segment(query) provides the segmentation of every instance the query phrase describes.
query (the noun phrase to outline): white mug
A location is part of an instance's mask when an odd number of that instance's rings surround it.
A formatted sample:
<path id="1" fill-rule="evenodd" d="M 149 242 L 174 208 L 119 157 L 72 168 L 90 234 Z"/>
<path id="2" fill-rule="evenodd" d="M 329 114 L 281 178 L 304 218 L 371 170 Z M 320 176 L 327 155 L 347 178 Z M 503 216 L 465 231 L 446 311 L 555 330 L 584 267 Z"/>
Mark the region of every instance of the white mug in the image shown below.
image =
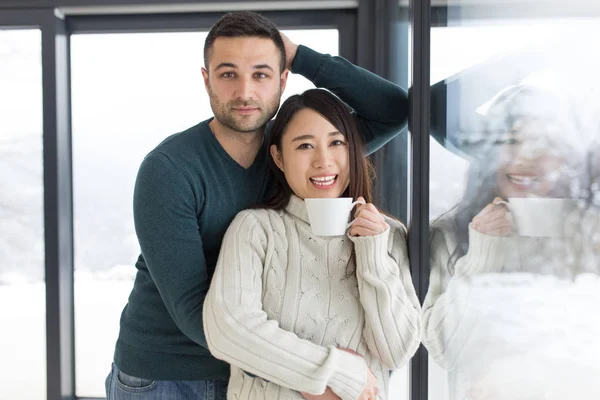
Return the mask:
<path id="1" fill-rule="evenodd" d="M 494 204 L 503 204 L 507 206 L 511 213 L 519 235 L 530 237 L 564 237 L 563 227 L 566 213 L 568 210 L 567 206 L 572 205 L 574 200 L 559 198 L 509 198 L 508 202 L 504 201 L 499 201 Z"/>
<path id="2" fill-rule="evenodd" d="M 352 198 L 340 197 L 342 198 L 305 198 L 305 204 L 312 232 L 318 236 L 340 236 L 345 234 L 354 221 L 348 222 L 350 213 L 356 204 L 365 204 L 364 201 L 352 201 Z"/>

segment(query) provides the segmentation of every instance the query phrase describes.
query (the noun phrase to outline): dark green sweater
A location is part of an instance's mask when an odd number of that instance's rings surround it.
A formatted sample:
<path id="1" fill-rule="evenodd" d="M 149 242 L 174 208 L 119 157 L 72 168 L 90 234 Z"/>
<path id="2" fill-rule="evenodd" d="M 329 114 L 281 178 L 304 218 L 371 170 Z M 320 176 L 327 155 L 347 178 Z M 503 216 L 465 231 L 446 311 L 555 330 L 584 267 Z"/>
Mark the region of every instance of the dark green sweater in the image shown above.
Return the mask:
<path id="1" fill-rule="evenodd" d="M 227 364 L 214 358 L 208 351 L 202 325 L 202 308 L 218 256 L 223 236 L 229 224 L 238 212 L 262 201 L 269 189 L 266 145 L 261 148 L 252 166 L 245 170 L 229 156 L 209 129 L 208 120 L 166 139 L 145 157 L 139 169 L 134 192 L 134 214 L 135 226 L 142 252 L 136 264 L 138 270 L 133 289 L 121 317 L 121 327 L 115 353 L 115 362 L 122 371 L 135 376 L 159 380 L 180 380 L 229 379 L 229 369 Z M 321 54 L 300 45 L 291 70 L 314 82 L 315 86 L 329 89 L 343 100 L 354 110 L 361 132 L 367 141 L 368 152 L 373 152 L 392 138 L 405 126 L 408 112 L 407 93 L 397 86 L 341 58 Z"/>

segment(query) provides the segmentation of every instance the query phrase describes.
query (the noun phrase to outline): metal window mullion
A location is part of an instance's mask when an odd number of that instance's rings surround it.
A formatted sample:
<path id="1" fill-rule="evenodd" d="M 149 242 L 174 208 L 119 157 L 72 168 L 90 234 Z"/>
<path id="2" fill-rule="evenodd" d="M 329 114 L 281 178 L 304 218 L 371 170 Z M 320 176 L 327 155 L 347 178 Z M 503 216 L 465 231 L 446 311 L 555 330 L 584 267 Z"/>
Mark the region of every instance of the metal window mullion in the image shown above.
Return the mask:
<path id="1" fill-rule="evenodd" d="M 351 62 L 356 64 L 357 56 L 357 47 L 356 43 L 357 27 L 357 14 L 356 10 L 344 10 L 338 12 L 336 16 L 336 24 L 339 35 L 339 55 L 345 58 Z"/>
<path id="2" fill-rule="evenodd" d="M 133 15 L 105 15 L 71 16 L 67 17 L 69 31 L 73 34 L 88 33 L 125 33 L 160 32 L 208 31 L 213 24 L 223 13 L 190 13 L 186 14 L 161 14 Z M 301 10 L 297 11 L 266 11 L 260 13 L 270 19 L 278 26 L 283 29 L 292 29 L 296 28 L 307 29 L 313 29 L 335 27 L 341 24 L 346 24 L 345 20 L 354 14 L 354 10 Z"/>
<path id="3" fill-rule="evenodd" d="M 423 302 L 428 288 L 429 268 L 429 151 L 430 115 L 430 38 L 431 16 L 431 0 L 410 0 L 410 20 L 412 43 L 412 75 L 410 111 L 410 126 L 412 146 L 411 167 L 411 218 L 409 238 L 409 247 L 411 267 L 413 278 L 420 301 Z M 412 361 L 411 378 L 411 400 L 428 400 L 428 356 L 425 348 L 421 346 Z"/>
<path id="4" fill-rule="evenodd" d="M 47 400 L 61 400 L 75 398 L 74 327 L 73 274 L 73 208 L 70 101 L 69 38 L 64 20 L 52 9 L 46 9 L 42 23 L 43 138 L 45 259 L 46 287 Z"/>

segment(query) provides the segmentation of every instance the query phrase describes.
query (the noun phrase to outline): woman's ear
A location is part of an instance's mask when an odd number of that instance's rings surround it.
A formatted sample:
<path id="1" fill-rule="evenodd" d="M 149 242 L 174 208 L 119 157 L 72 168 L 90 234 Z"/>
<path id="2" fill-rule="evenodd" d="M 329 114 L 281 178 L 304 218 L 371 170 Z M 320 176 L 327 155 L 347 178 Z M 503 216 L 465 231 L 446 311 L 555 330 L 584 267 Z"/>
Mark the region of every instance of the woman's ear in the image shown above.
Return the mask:
<path id="1" fill-rule="evenodd" d="M 274 144 L 275 145 L 271 145 L 270 150 L 271 155 L 274 161 L 277 166 L 282 172 L 284 171 L 282 157 L 280 152 L 276 145 Z"/>

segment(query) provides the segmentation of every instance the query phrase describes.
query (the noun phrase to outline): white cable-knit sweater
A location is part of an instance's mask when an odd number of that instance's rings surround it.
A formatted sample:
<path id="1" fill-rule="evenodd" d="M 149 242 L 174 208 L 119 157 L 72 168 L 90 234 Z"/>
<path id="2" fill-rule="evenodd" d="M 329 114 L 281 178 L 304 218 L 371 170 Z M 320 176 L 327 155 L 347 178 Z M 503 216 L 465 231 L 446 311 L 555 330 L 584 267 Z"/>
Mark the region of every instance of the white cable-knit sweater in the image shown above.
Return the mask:
<path id="1" fill-rule="evenodd" d="M 386 399 L 389 371 L 405 364 L 417 350 L 420 342 L 420 306 L 413 287 L 408 263 L 405 228 L 399 223 L 387 218 L 390 228 L 381 234 L 371 237 L 319 237 L 312 235 L 303 200 L 293 196 L 285 210 L 246 210 L 237 215 L 226 233 L 212 283 L 204 305 L 203 321 L 208 345 L 213 355 L 232 364 L 227 399 L 303 399 L 299 391 L 320 395 L 328 386 L 344 400 L 355 400 L 364 388 L 368 366 L 377 378 L 381 392 L 379 398 Z M 354 350 L 362 357 L 337 349 L 338 347 Z M 356 254 L 356 264 L 352 255 L 353 247 Z"/>
<path id="2" fill-rule="evenodd" d="M 566 398 L 550 396 L 550 387 L 556 387 L 553 377 L 560 374 L 546 374 L 547 370 L 559 371 L 556 365 L 569 366 L 575 372 L 580 365 L 575 361 L 579 355 L 572 353 L 565 359 L 559 358 L 571 352 L 551 351 L 557 342 L 567 346 L 576 335 L 569 331 L 569 320 L 563 316 L 571 314 L 572 321 L 577 321 L 574 331 L 581 330 L 581 325 L 594 330 L 581 306 L 567 307 L 566 294 L 578 293 L 564 277 L 590 271 L 592 266 L 574 266 L 570 263 L 564 238 L 545 238 L 512 236 L 502 237 L 483 234 L 469 226 L 469 250 L 453 264 L 453 271 L 449 267 L 449 261 L 458 244 L 454 215 L 450 214 L 432 224 L 430 244 L 431 264 L 430 284 L 423 307 L 423 342 L 431 357 L 448 372 L 449 399 L 486 398 L 489 391 L 494 399 L 506 400 Z M 573 302 L 582 301 L 585 296 L 578 294 Z M 578 312 L 586 318 L 577 319 Z M 561 313 L 568 309 L 574 312 Z"/>

